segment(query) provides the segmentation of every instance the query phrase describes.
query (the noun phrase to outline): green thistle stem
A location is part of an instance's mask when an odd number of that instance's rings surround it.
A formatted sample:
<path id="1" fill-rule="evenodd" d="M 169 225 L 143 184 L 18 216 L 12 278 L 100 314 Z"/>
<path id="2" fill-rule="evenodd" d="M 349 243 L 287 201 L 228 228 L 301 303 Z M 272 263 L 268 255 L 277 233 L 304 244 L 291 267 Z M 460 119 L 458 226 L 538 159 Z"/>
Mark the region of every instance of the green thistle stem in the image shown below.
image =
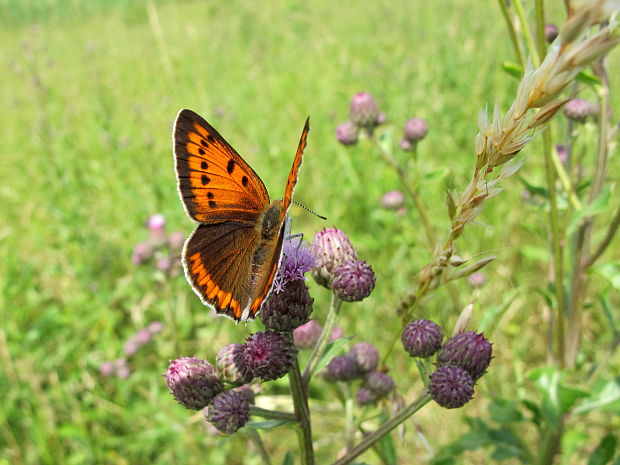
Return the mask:
<path id="1" fill-rule="evenodd" d="M 365 438 L 355 446 L 343 457 L 331 465 L 344 465 L 349 464 L 353 460 L 375 444 L 379 440 L 419 410 L 431 400 L 430 393 L 424 393 L 421 397 L 398 412 L 389 420 L 381 425 L 377 430 Z"/>
<path id="2" fill-rule="evenodd" d="M 250 408 L 250 412 L 252 416 L 257 416 L 262 418 L 287 421 L 292 422 L 298 421 L 296 417 L 293 413 L 286 412 L 276 411 L 265 409 L 252 405 Z"/>
<path id="3" fill-rule="evenodd" d="M 307 392 L 304 386 L 297 357 L 295 357 L 293 365 L 289 372 L 289 383 L 295 411 L 295 415 L 298 423 L 297 433 L 302 465 L 314 465 L 315 461 L 312 438 L 310 415 L 307 398 Z"/>
<path id="4" fill-rule="evenodd" d="M 322 332 L 311 354 L 303 374 L 303 380 L 304 386 L 307 386 L 311 378 L 314 374 L 317 368 L 319 363 L 325 352 L 337 318 L 342 302 L 333 292 L 332 294 L 331 303 Z"/>

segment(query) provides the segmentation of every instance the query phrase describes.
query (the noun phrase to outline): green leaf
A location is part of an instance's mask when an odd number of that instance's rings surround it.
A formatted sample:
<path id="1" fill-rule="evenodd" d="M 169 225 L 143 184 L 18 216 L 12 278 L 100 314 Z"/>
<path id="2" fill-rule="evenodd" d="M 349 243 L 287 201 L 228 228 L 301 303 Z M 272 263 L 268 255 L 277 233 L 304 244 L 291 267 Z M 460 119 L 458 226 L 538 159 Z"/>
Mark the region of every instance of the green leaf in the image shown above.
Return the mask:
<path id="1" fill-rule="evenodd" d="M 608 210 L 610 203 L 611 193 L 609 188 L 606 188 L 590 203 L 586 205 L 580 210 L 574 212 L 569 224 L 566 235 L 571 236 L 577 229 L 581 221 L 586 218 L 596 216 Z"/>
<path id="2" fill-rule="evenodd" d="M 614 334 L 617 334 L 619 331 L 618 324 L 615 318 L 614 313 L 611 307 L 609 300 L 609 294 L 606 290 L 605 292 L 598 295 L 604 314 L 608 322 L 608 324 Z"/>
<path id="3" fill-rule="evenodd" d="M 617 377 L 606 382 L 596 384 L 589 397 L 579 404 L 579 405 L 574 411 L 575 414 L 584 414 L 596 410 L 606 411 L 612 413 L 620 414 L 620 377 Z"/>
<path id="4" fill-rule="evenodd" d="M 547 198 L 548 194 L 548 191 L 546 187 L 532 183 L 523 177 L 519 175 L 519 179 L 529 193 L 533 195 L 539 195 L 543 197 Z"/>
<path id="5" fill-rule="evenodd" d="M 609 434 L 601 439 L 601 441 L 590 457 L 588 461 L 588 465 L 604 465 L 611 461 L 615 453 L 616 448 L 618 439 L 615 435 Z"/>
<path id="6" fill-rule="evenodd" d="M 294 463 L 293 459 L 293 455 L 289 450 L 285 455 L 283 460 L 282 465 L 293 465 Z"/>
<path id="7" fill-rule="evenodd" d="M 561 461 L 561 465 L 573 465 L 576 461 L 573 455 L 583 447 L 589 439 L 589 436 L 581 430 L 571 429 L 562 434 L 562 444 L 561 448 L 562 452 Z"/>
<path id="8" fill-rule="evenodd" d="M 612 286 L 620 293 L 620 262 L 615 262 L 610 262 L 597 265 L 594 266 L 590 269 L 609 281 Z"/>
<path id="9" fill-rule="evenodd" d="M 523 68 L 519 65 L 517 63 L 505 61 L 501 64 L 503 71 L 504 71 L 511 76 L 519 79 L 522 77 L 523 73 Z"/>
<path id="10" fill-rule="evenodd" d="M 449 169 L 436 169 L 438 170 L 433 170 L 426 173 L 424 173 L 422 177 L 423 181 L 430 181 L 434 179 L 442 179 L 446 177 L 449 173 Z"/>
<path id="11" fill-rule="evenodd" d="M 580 82 L 587 85 L 601 85 L 601 83 L 600 79 L 587 70 L 582 70 L 576 77 L 575 79 Z"/>
<path id="12" fill-rule="evenodd" d="M 351 337 L 342 337 L 328 344 L 326 351 L 321 359 L 317 365 L 316 373 L 320 372 L 329 362 L 333 357 L 340 353 L 342 348 L 347 344 Z"/>
<path id="13" fill-rule="evenodd" d="M 547 248 L 530 245 L 527 244 L 520 247 L 519 251 L 523 257 L 536 262 L 544 262 L 548 261 L 549 256 L 549 252 Z"/>
<path id="14" fill-rule="evenodd" d="M 386 461 L 388 465 L 398 465 L 396 446 L 394 442 L 393 438 L 391 434 L 387 434 L 380 439 L 377 443 L 377 447 L 379 447 L 381 451 L 381 457 Z"/>
<path id="15" fill-rule="evenodd" d="M 293 421 L 281 420 L 267 420 L 259 422 L 246 422 L 245 427 L 256 429 L 262 429 L 267 430 L 276 428 L 284 425 L 291 424 Z"/>
<path id="16" fill-rule="evenodd" d="M 489 406 L 492 420 L 501 425 L 508 424 L 514 422 L 519 422 L 523 420 L 523 416 L 519 409 L 519 405 L 517 402 L 506 399 L 497 398 Z"/>

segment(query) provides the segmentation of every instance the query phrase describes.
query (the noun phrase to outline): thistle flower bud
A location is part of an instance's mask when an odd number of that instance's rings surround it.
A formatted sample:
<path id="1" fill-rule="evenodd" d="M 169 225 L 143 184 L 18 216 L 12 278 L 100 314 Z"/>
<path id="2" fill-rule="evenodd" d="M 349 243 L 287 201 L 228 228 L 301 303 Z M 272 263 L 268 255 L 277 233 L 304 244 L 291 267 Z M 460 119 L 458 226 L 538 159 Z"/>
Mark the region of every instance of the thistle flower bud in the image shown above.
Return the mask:
<path id="1" fill-rule="evenodd" d="M 279 333 L 267 331 L 252 334 L 246 341 L 246 348 L 244 354 L 244 361 L 250 372 L 255 376 L 265 381 L 278 379 L 287 374 L 293 363 L 296 354 L 296 350 L 292 342 L 285 336 Z"/>
<path id="2" fill-rule="evenodd" d="M 549 43 L 553 42 L 557 37 L 559 32 L 558 28 L 555 24 L 551 23 L 546 23 L 544 29 L 544 33 L 546 41 Z"/>
<path id="3" fill-rule="evenodd" d="M 413 118 L 408 120 L 404 127 L 404 137 L 408 140 L 413 143 L 417 142 L 421 140 L 427 135 L 428 131 L 428 125 L 426 121 L 420 118 Z"/>
<path id="4" fill-rule="evenodd" d="M 317 321 L 312 319 L 306 323 L 296 328 L 293 332 L 293 338 L 296 346 L 301 349 L 312 349 L 317 343 L 321 333 L 322 329 L 320 325 Z"/>
<path id="5" fill-rule="evenodd" d="M 378 396 L 367 388 L 362 387 L 357 391 L 356 396 L 356 400 L 359 406 L 364 406 L 369 405 L 374 403 L 378 400 Z"/>
<path id="6" fill-rule="evenodd" d="M 350 101 L 349 114 L 351 122 L 352 122 L 359 127 L 370 129 L 376 126 L 380 113 L 378 105 L 374 99 L 369 93 L 363 92 L 359 92 L 354 95 Z"/>
<path id="7" fill-rule="evenodd" d="M 404 199 L 404 194 L 400 191 L 396 190 L 392 190 L 384 194 L 381 199 L 381 206 L 386 209 L 393 210 L 397 210 L 403 207 L 405 198 Z"/>
<path id="8" fill-rule="evenodd" d="M 361 372 L 366 373 L 374 370 L 378 367 L 379 359 L 379 354 L 377 349 L 372 344 L 364 342 L 362 342 L 353 346 L 347 355 L 351 357 L 356 361 Z"/>
<path id="9" fill-rule="evenodd" d="M 342 231 L 336 228 L 325 228 L 315 234 L 312 242 L 311 249 L 316 258 L 316 265 L 313 271 L 313 276 L 317 283 L 327 288 L 331 288 L 331 284 L 334 278 L 334 269 L 339 265 L 348 260 L 357 259 L 357 254 L 346 234 Z"/>
<path id="10" fill-rule="evenodd" d="M 260 317 L 267 329 L 278 331 L 289 332 L 307 322 L 312 311 L 314 299 L 310 296 L 308 287 L 304 281 L 299 280 L 288 283 L 283 291 L 279 293 L 272 292 L 265 303 L 261 311 Z"/>
<path id="11" fill-rule="evenodd" d="M 163 329 L 163 323 L 159 321 L 153 321 L 155 322 L 151 322 L 147 327 L 147 330 L 153 335 L 162 331 Z"/>
<path id="12" fill-rule="evenodd" d="M 207 361 L 192 357 L 182 357 L 170 362 L 166 375 L 166 379 L 169 390 L 178 402 L 185 407 L 189 409 L 199 410 L 203 408 L 219 393 L 223 390 L 222 383 L 215 368 Z"/>
<path id="13" fill-rule="evenodd" d="M 250 417 L 250 404 L 245 394 L 241 392 L 233 390 L 222 392 L 215 396 L 212 402 L 207 408 L 205 412 L 205 417 L 217 430 L 226 435 L 231 435 L 246 424 Z"/>
<path id="14" fill-rule="evenodd" d="M 355 145 L 358 141 L 358 128 L 353 122 L 347 121 L 338 125 L 336 129 L 336 139 L 343 145 L 348 146 Z"/>
<path id="15" fill-rule="evenodd" d="M 216 357 L 216 366 L 223 380 L 237 386 L 248 383 L 253 379 L 253 375 L 249 370 L 245 363 L 244 357 L 245 345 L 232 343 L 225 346 L 219 351 Z"/>
<path id="16" fill-rule="evenodd" d="M 168 238 L 168 245 L 170 249 L 176 252 L 180 252 L 184 246 L 185 240 L 185 235 L 181 232 L 176 231 L 170 234 Z"/>
<path id="17" fill-rule="evenodd" d="M 387 121 L 387 117 L 385 113 L 384 112 L 380 112 L 377 118 L 376 124 L 379 125 L 385 124 Z"/>
<path id="18" fill-rule="evenodd" d="M 114 364 L 114 362 L 108 361 L 101 363 L 100 370 L 100 374 L 105 377 L 109 377 L 116 373 L 116 368 Z"/>
<path id="19" fill-rule="evenodd" d="M 340 265 L 335 268 L 334 273 L 335 277 L 332 284 L 332 288 L 336 296 L 344 301 L 353 302 L 360 301 L 369 296 L 374 288 L 375 284 L 375 276 L 371 266 L 364 261 L 360 260 L 350 260 Z"/>
<path id="20" fill-rule="evenodd" d="M 159 214 L 156 214 L 149 217 L 147 221 L 147 226 L 149 230 L 150 234 L 150 242 L 156 246 L 160 246 L 166 243 L 165 223 L 165 219 L 163 215 Z"/>
<path id="21" fill-rule="evenodd" d="M 428 388 L 433 400 L 443 407 L 450 409 L 462 407 L 466 403 L 472 398 L 474 391 L 474 382 L 468 372 L 459 366 L 451 365 L 447 365 L 438 367 L 435 372 L 430 375 L 430 380 Z"/>
<path id="22" fill-rule="evenodd" d="M 586 121 L 588 117 L 596 115 L 598 110 L 596 106 L 588 101 L 583 99 L 576 98 L 569 101 L 564 107 L 564 113 L 566 117 L 576 122 L 582 123 Z"/>
<path id="23" fill-rule="evenodd" d="M 155 264 L 155 265 L 158 270 L 165 273 L 169 271 L 171 268 L 173 264 L 173 260 L 168 257 L 162 257 L 158 259 L 157 260 Z"/>
<path id="24" fill-rule="evenodd" d="M 444 334 L 440 327 L 435 323 L 431 321 L 423 319 L 419 319 L 412 322 L 405 328 L 401 336 L 402 343 L 405 350 L 410 356 L 423 358 L 428 357 L 436 353 L 440 349 Z"/>
<path id="25" fill-rule="evenodd" d="M 132 263 L 135 265 L 140 265 L 150 260 L 153 256 L 153 249 L 152 245 L 146 242 L 141 242 L 136 245 L 133 252 L 132 257 Z"/>
<path id="26" fill-rule="evenodd" d="M 151 341 L 152 337 L 152 336 L 151 332 L 146 329 L 141 329 L 135 334 L 134 338 L 137 343 L 141 346 L 143 346 L 147 344 Z"/>
<path id="27" fill-rule="evenodd" d="M 337 356 L 331 359 L 326 368 L 326 375 L 329 380 L 338 381 L 349 381 L 360 377 L 361 373 L 360 368 L 354 358 L 348 355 L 340 355 L 342 356 Z"/>
<path id="28" fill-rule="evenodd" d="M 399 145 L 400 149 L 406 152 L 410 151 L 413 149 L 413 145 L 411 141 L 405 137 L 404 137 L 400 140 Z"/>
<path id="29" fill-rule="evenodd" d="M 489 365 L 492 357 L 492 344 L 484 337 L 482 333 L 478 334 L 470 331 L 458 334 L 447 341 L 440 350 L 437 359 L 438 365 L 456 365 L 461 367 L 467 371 L 474 381 L 478 380 L 485 372 Z"/>
<path id="30" fill-rule="evenodd" d="M 470 287 L 474 289 L 477 289 L 482 287 L 485 283 L 486 279 L 484 274 L 479 272 L 475 272 L 468 276 L 467 281 Z"/>
<path id="31" fill-rule="evenodd" d="M 395 388 L 395 384 L 392 378 L 389 374 L 379 371 L 375 370 L 368 373 L 364 380 L 363 387 L 369 390 L 374 393 L 378 397 L 384 397 L 388 394 Z"/>

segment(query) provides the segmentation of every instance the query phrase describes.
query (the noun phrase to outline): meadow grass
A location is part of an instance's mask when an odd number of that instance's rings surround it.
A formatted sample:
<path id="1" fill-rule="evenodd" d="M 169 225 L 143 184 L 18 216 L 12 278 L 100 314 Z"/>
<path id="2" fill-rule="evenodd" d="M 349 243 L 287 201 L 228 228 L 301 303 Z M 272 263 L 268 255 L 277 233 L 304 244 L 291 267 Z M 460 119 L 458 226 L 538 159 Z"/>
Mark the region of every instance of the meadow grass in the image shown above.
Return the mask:
<path id="1" fill-rule="evenodd" d="M 171 152 L 171 125 L 179 108 L 193 108 L 215 126 L 258 172 L 274 199 L 281 195 L 303 123 L 310 114 L 311 131 L 295 199 L 329 218 L 327 223 L 293 206 L 294 230 L 310 237 L 324 225 L 344 229 L 377 274 L 377 288 L 370 298 L 341 312 L 344 334 L 373 343 L 382 351 L 401 325 L 394 311 L 404 293 L 414 285 L 414 276 L 432 257 L 413 206 L 403 218 L 378 206 L 383 193 L 401 187 L 396 176 L 368 145 L 347 151 L 333 137 L 336 125 L 347 118 L 348 98 L 357 91 L 371 91 L 386 114 L 397 144 L 404 122 L 414 115 L 428 120 L 431 132 L 419 147 L 422 170 L 428 175 L 422 194 L 438 232 L 443 235 L 449 225 L 444 203 L 446 187 L 464 187 L 474 164 L 473 146 L 478 110 L 486 104 L 509 105 L 517 82 L 501 71 L 501 63 L 512 58 L 510 44 L 495 3 L 466 1 L 348 3 L 281 1 L 256 4 L 249 2 L 91 2 L 90 8 L 68 0 L 46 3 L 8 1 L 0 3 L 0 36 L 4 71 L 0 76 L 3 109 L 0 119 L 0 319 L 0 385 L 4 400 L 0 413 L 0 464 L 152 463 L 258 464 L 259 460 L 240 435 L 226 440 L 207 432 L 200 413 L 191 416 L 171 399 L 162 377 L 169 360 L 185 354 L 211 358 L 224 343 L 242 341 L 259 323 L 235 326 L 228 320 L 212 318 L 181 276 L 166 281 L 130 262 L 133 246 L 147 237 L 144 222 L 150 214 L 163 213 L 169 230 L 192 231 L 177 194 Z M 547 217 L 545 211 L 521 201 L 521 185 L 516 177 L 505 182 L 506 192 L 489 204 L 480 218 L 459 244 L 462 257 L 492 251 L 499 258 L 485 270 L 488 284 L 474 293 L 464 281 L 455 284 L 462 305 L 476 300 L 476 320 L 496 346 L 491 371 L 477 387 L 475 400 L 462 410 L 448 411 L 429 404 L 414 421 L 435 448 L 466 431 L 465 416 L 485 415 L 490 396 L 514 397 L 528 367 L 545 363 L 544 325 L 548 315 L 544 299 L 538 292 L 547 278 Z M 164 322 L 165 331 L 131 361 L 132 375 L 127 379 L 104 378 L 98 373 L 101 362 L 122 357 L 124 341 L 139 329 L 156 320 Z M 325 431 L 317 445 L 318 464 L 333 460 L 341 446 L 339 418 L 327 414 L 337 401 L 325 385 L 316 391 L 315 431 Z M 390 367 L 397 376 L 399 394 L 405 396 L 421 388 L 410 359 L 398 352 Z M 451 327 L 458 312 L 443 291 L 424 305 L 419 314 Z M 292 428 L 264 434 L 267 446 L 278 457 L 297 445 Z M 542 185 L 543 164 L 538 143 L 531 144 L 522 177 Z M 593 311 L 582 356 L 586 362 L 599 356 L 595 335 L 604 328 L 603 318 Z M 400 450 L 402 464 L 429 457 L 411 430 Z M 316 318 L 325 317 L 329 293 L 313 285 Z M 618 90 L 618 54 L 609 63 L 613 89 Z M 284 380 L 269 388 L 271 393 L 287 392 Z M 485 464 L 484 452 L 469 457 Z M 612 92 L 613 106 L 617 108 L 619 92 Z"/>

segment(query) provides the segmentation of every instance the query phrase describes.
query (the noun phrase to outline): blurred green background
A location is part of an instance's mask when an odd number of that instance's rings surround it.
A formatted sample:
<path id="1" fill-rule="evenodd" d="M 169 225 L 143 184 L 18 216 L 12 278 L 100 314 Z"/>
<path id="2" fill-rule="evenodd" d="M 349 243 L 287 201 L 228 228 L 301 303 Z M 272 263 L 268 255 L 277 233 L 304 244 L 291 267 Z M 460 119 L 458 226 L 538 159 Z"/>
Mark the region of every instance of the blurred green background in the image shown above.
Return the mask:
<path id="1" fill-rule="evenodd" d="M 0 87 L 2 110 L 0 117 L 0 389 L 0 464 L 259 464 L 259 460 L 243 434 L 226 439 L 210 433 L 200 414 L 184 410 L 169 396 L 162 376 L 170 359 L 189 354 L 212 359 L 222 345 L 243 340 L 258 324 L 238 325 L 214 316 L 200 303 L 181 275 L 169 278 L 149 267 L 135 267 L 131 259 L 134 246 L 149 237 L 144 223 L 151 214 L 163 213 L 168 230 L 189 233 L 193 227 L 178 199 L 171 150 L 171 125 L 180 108 L 193 108 L 217 128 L 262 177 L 273 199 L 281 195 L 305 118 L 310 114 L 312 127 L 295 199 L 329 218 L 326 222 L 293 206 L 294 230 L 309 238 L 325 225 L 342 228 L 377 275 L 377 287 L 370 299 L 344 307 L 339 324 L 353 342 L 368 341 L 384 350 L 400 327 L 395 310 L 402 296 L 415 284 L 415 274 L 432 257 L 412 203 L 404 216 L 380 208 L 382 194 L 401 187 L 397 177 L 367 143 L 348 150 L 333 137 L 336 125 L 348 118 L 348 101 L 355 92 L 370 91 L 388 117 L 387 128 L 396 146 L 407 118 L 424 117 L 431 129 L 418 150 L 424 177 L 422 194 L 438 232 L 446 231 L 445 188 L 463 188 L 473 167 L 473 145 L 478 111 L 487 104 L 508 107 L 518 81 L 501 71 L 501 62 L 514 58 L 501 16 L 495 3 L 464 0 L 347 2 L 278 0 L 269 2 L 8 0 L 0 1 Z M 522 186 L 516 176 L 505 183 L 506 192 L 491 202 L 460 243 L 459 254 L 466 257 L 491 251 L 499 258 L 485 270 L 487 285 L 475 292 L 463 281 L 455 285 L 463 305 L 476 300 L 475 325 L 494 341 L 496 357 L 487 376 L 477 386 L 476 399 L 461 411 L 448 411 L 431 404 L 411 421 L 400 452 L 402 463 L 428 459 L 429 452 L 413 431 L 415 425 L 434 449 L 466 431 L 465 417 L 484 415 L 491 396 L 518 396 L 516 385 L 527 368 L 545 362 L 545 301 L 533 291 L 547 278 L 546 211 L 521 201 Z M 329 387 L 319 380 L 313 390 L 318 463 L 330 463 L 342 447 L 340 407 Z M 162 321 L 165 329 L 129 361 L 131 375 L 124 380 L 100 375 L 102 362 L 122 358 L 124 341 L 153 321 Z M 398 349 L 389 362 L 401 396 L 412 400 L 422 387 L 412 362 Z M 458 314 L 443 291 L 423 306 L 420 314 L 451 329 Z M 287 428 L 263 433 L 276 464 L 296 442 L 294 430 Z M 536 183 L 544 179 L 537 141 L 526 150 L 529 158 L 521 175 Z M 330 298 L 327 292 L 314 284 L 315 316 L 321 322 Z M 585 357 L 596 356 L 596 318 L 585 337 Z M 273 400 L 286 393 L 286 380 L 263 386 Z M 609 63 L 614 88 L 618 88 L 618 54 Z M 486 463 L 485 452 L 471 453 L 468 463 Z M 398 158 L 405 163 L 409 154 L 397 151 Z"/>

